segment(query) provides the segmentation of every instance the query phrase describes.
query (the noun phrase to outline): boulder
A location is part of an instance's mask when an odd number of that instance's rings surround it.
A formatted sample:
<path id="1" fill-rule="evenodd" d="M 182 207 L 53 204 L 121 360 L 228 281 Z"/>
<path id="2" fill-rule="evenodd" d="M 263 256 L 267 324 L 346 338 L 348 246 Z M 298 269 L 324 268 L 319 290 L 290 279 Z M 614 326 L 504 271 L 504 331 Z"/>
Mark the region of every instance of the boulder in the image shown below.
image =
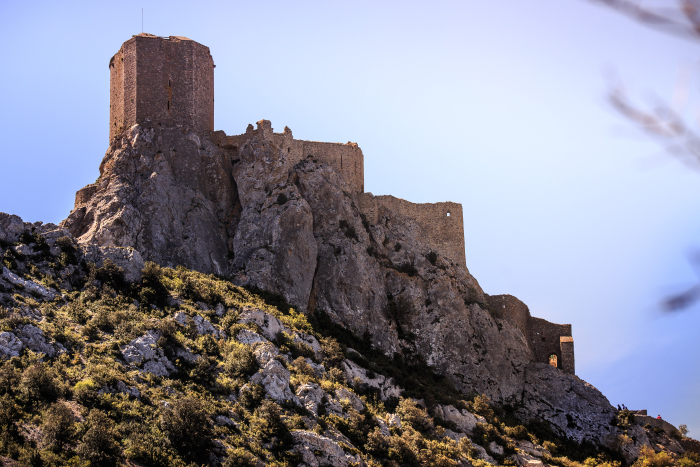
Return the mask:
<path id="1" fill-rule="evenodd" d="M 0 332 L 0 355 L 5 358 L 18 357 L 23 349 L 23 344 L 21 340 L 16 337 L 13 333 L 9 332 Z"/>
<path id="2" fill-rule="evenodd" d="M 363 410 L 365 406 L 361 399 L 356 395 L 352 392 L 345 388 L 340 388 L 335 391 L 335 396 L 337 400 L 342 401 L 347 401 L 351 405 L 353 409 L 359 412 Z"/>
<path id="3" fill-rule="evenodd" d="M 22 342 L 23 346 L 35 352 L 42 353 L 51 358 L 55 357 L 60 352 L 65 350 L 60 344 L 52 345 L 48 340 L 41 329 L 31 324 L 20 325 L 15 331 L 16 337 Z"/>
<path id="4" fill-rule="evenodd" d="M 138 251 L 131 247 L 98 246 L 97 244 L 88 244 L 81 247 L 82 254 L 86 262 L 94 263 L 97 267 L 102 267 L 106 260 L 110 260 L 119 267 L 123 268 L 125 280 L 129 282 L 138 282 L 141 278 L 141 273 L 145 265 L 144 261 L 141 255 Z"/>
<path id="5" fill-rule="evenodd" d="M 251 345 L 260 342 L 269 342 L 265 338 L 254 332 L 248 329 L 242 329 L 237 333 L 236 338 L 238 341 L 244 344 Z"/>
<path id="6" fill-rule="evenodd" d="M 238 322 L 241 323 L 254 323 L 259 326 L 263 335 L 270 340 L 274 340 L 278 332 L 289 331 L 275 316 L 256 308 L 249 307 L 245 307 L 240 311 Z"/>
<path id="7" fill-rule="evenodd" d="M 326 395 L 322 388 L 316 383 L 307 383 L 302 385 L 297 389 L 296 394 L 302 405 L 316 416 L 318 416 L 318 408 L 322 403 L 323 397 Z"/>
<path id="8" fill-rule="evenodd" d="M 355 460 L 354 456 L 347 455 L 339 445 L 331 439 L 306 430 L 293 430 L 292 435 L 294 442 L 294 450 L 300 454 L 304 463 L 310 467 L 317 467 L 329 465 L 336 467 L 344 467 L 348 466 L 349 461 L 354 462 Z"/>
<path id="9" fill-rule="evenodd" d="M 165 355 L 162 349 L 157 346 L 157 342 L 161 335 L 154 331 L 149 331 L 140 337 L 119 348 L 126 362 L 137 367 L 142 365 L 142 372 L 149 373 L 161 377 L 166 377 L 177 370 Z"/>
<path id="10" fill-rule="evenodd" d="M 0 212 L 0 243 L 14 243 L 18 241 L 20 236 L 23 232 L 25 230 L 24 223 L 21 218 L 15 215 Z"/>
<path id="11" fill-rule="evenodd" d="M 254 353 L 256 359 L 261 366 L 265 366 L 268 362 L 278 356 L 279 352 L 278 348 L 269 342 L 261 342 L 255 344 L 253 353 Z"/>
<path id="12" fill-rule="evenodd" d="M 378 389 L 381 399 L 385 401 L 391 398 L 396 398 L 401 397 L 402 389 L 395 385 L 393 378 L 388 378 L 382 375 L 374 374 L 372 378 L 369 378 L 366 370 L 350 360 L 345 360 L 342 364 L 346 381 L 355 382 L 358 377 L 359 382 L 373 388 Z"/>
<path id="13" fill-rule="evenodd" d="M 460 410 L 451 405 L 445 406 L 438 405 L 435 410 L 437 415 L 445 420 L 452 422 L 462 433 L 471 434 L 477 423 L 485 423 L 486 421 L 482 416 L 476 416 L 464 409 Z"/>
<path id="14" fill-rule="evenodd" d="M 3 265 L 2 270 L 2 275 L 5 280 L 21 290 L 22 291 L 30 294 L 37 298 L 45 300 L 53 300 L 57 294 L 49 289 L 31 280 L 23 279 L 5 267 Z"/>
<path id="15" fill-rule="evenodd" d="M 277 402 L 291 401 L 301 406 L 300 400 L 294 394 L 289 387 L 290 373 L 277 359 L 271 359 L 254 375 L 249 379 L 253 383 L 259 384 L 264 387 L 267 397 Z"/>

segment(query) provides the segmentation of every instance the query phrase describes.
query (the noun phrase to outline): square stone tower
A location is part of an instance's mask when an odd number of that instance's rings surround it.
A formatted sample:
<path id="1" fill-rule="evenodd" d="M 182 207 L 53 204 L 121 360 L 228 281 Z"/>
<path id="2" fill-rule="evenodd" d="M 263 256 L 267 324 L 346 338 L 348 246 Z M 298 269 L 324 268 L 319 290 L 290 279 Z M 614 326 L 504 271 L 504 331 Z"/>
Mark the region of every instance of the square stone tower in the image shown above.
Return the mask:
<path id="1" fill-rule="evenodd" d="M 141 124 L 150 119 L 151 124 L 181 129 L 185 133 L 202 134 L 214 130 L 214 63 L 208 47 L 184 37 L 173 36 L 163 37 L 142 33 L 126 41 L 110 61 L 110 140 L 119 132 L 137 123 Z"/>

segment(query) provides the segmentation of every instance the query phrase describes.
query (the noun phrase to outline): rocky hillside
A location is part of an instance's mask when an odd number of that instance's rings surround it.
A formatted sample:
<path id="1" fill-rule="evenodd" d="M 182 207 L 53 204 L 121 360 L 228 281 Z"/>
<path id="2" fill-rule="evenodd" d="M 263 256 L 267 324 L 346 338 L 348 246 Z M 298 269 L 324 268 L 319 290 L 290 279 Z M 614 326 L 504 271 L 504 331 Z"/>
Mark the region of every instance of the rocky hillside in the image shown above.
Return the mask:
<path id="1" fill-rule="evenodd" d="M 636 461 L 635 466 L 693 466 L 700 461 L 697 444 L 675 432 L 640 424 L 629 411 L 615 411 L 601 394 L 585 382 L 544 364 L 526 364 L 523 397 L 511 404 L 490 402 L 488 395 L 465 391 L 422 358 L 409 320 L 402 321 L 396 352 L 388 354 L 362 326 L 350 330 L 322 306 L 304 314 L 296 310 L 283 296 L 180 267 L 173 269 L 144 261 L 135 249 L 81 245 L 65 229 L 52 225 L 23 223 L 18 217 L 0 213 L 0 454 L 5 465 L 48 466 L 71 465 L 189 466 L 193 465 L 412 466 L 558 465 L 567 467 L 618 466 Z M 446 284 L 442 293 L 451 294 L 453 281 L 470 281 L 467 271 L 454 270 L 437 258 L 435 268 L 416 259 L 414 273 L 397 271 L 393 280 L 407 288 L 413 284 Z M 473 302 L 464 305 L 461 326 L 498 327 L 481 307 L 478 294 Z M 359 248 L 343 231 L 324 234 L 344 248 Z M 324 172 L 311 161 L 297 168 Z M 359 239 L 371 235 L 360 225 L 355 234 Z M 315 294 L 316 303 L 336 298 Z M 398 292 L 393 300 L 399 311 L 402 306 Z"/>
<path id="2" fill-rule="evenodd" d="M 486 394 L 491 400 L 519 407 L 519 418 L 544 420 L 575 441 L 607 444 L 618 434 L 608 423 L 615 413 L 605 397 L 592 386 L 573 376 L 535 362 L 527 336 L 515 325 L 494 313 L 484 292 L 465 266 L 433 251 L 429 234 L 414 219 L 384 207 L 370 223 L 360 210 L 358 199 L 333 168 L 311 156 L 301 160 L 289 157 L 292 131 L 273 135 L 269 122 L 262 120 L 260 128 L 232 138 L 218 131 L 207 135 L 184 134 L 178 141 L 179 153 L 168 149 L 168 136 L 161 128 L 136 125 L 113 138 L 101 166 L 98 181 L 78 192 L 75 208 L 62 224 L 84 247 L 132 247 L 143 259 L 171 267 L 182 265 L 201 272 L 227 276 L 235 285 L 258 288 L 280 294 L 299 311 L 309 315 L 324 313 L 335 323 L 362 337 L 387 356 L 399 355 L 408 362 L 423 362 L 452 382 L 462 393 Z M 632 450 L 636 453 L 645 442 L 641 432 L 639 441 Z"/>

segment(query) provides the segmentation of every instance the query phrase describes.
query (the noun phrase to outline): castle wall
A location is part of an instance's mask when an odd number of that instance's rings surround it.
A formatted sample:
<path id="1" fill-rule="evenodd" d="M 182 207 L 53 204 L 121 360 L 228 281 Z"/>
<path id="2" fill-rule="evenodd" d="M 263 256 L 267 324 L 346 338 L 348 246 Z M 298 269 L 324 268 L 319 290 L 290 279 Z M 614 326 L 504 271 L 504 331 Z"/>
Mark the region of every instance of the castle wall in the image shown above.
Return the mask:
<path id="1" fill-rule="evenodd" d="M 243 135 L 224 136 L 222 144 L 229 147 L 239 147 L 248 139 L 254 136 L 262 136 L 265 140 L 270 141 L 281 150 L 290 164 L 295 164 L 311 156 L 317 160 L 330 166 L 341 176 L 351 193 L 362 193 L 364 189 L 364 157 L 362 151 L 356 143 L 330 143 L 300 140 L 295 140 L 290 129 L 286 127 L 282 133 L 274 133 L 270 121 L 262 120 L 257 123 L 257 129 L 253 129 L 251 125 Z"/>
<path id="2" fill-rule="evenodd" d="M 540 318 L 531 317 L 529 321 L 529 340 L 534 353 L 535 362 L 549 363 L 549 356 L 553 354 L 557 356 L 557 367 L 568 373 L 575 374 L 575 367 L 573 341 L 571 328 L 571 324 L 558 324 L 552 323 Z"/>
<path id="3" fill-rule="evenodd" d="M 148 120 L 155 125 L 181 129 L 185 133 L 202 134 L 213 130 L 214 104 L 213 61 L 208 48 L 189 39 L 175 36 L 164 38 L 142 33 L 125 42 L 110 62 L 110 139 L 122 129 Z"/>
<path id="4" fill-rule="evenodd" d="M 391 196 L 375 196 L 370 193 L 364 193 L 357 197 L 358 204 L 362 212 L 371 224 L 376 224 L 382 216 L 390 217 L 396 214 L 410 218 L 418 223 L 423 229 L 429 240 L 431 248 L 440 255 L 448 258 L 455 263 L 466 266 L 462 207 L 459 203 L 448 202 L 432 203 L 414 203 Z"/>
<path id="5" fill-rule="evenodd" d="M 525 338 L 529 340 L 529 324 L 531 316 L 529 309 L 522 301 L 511 295 L 496 295 L 490 296 L 487 299 L 491 314 L 496 318 L 505 320 L 520 330 Z"/>

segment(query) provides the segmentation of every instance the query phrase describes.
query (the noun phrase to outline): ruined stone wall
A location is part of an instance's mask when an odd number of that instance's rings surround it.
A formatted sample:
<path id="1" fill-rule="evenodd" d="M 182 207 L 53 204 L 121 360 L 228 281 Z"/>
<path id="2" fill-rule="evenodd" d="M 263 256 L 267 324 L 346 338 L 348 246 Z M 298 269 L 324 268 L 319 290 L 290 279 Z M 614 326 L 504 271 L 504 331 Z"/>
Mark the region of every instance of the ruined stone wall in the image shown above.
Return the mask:
<path id="1" fill-rule="evenodd" d="M 248 139 L 254 136 L 261 136 L 266 140 L 271 142 L 281 150 L 290 164 L 294 164 L 311 156 L 317 160 L 331 166 L 343 179 L 351 193 L 362 193 L 364 189 L 364 157 L 362 151 L 356 143 L 329 143 L 300 140 L 295 140 L 290 129 L 286 126 L 282 133 L 274 133 L 271 122 L 267 120 L 257 121 L 257 129 L 253 129 L 250 124 L 245 134 L 224 137 L 223 145 L 229 147 L 239 147 Z"/>
<path id="2" fill-rule="evenodd" d="M 569 336 L 560 336 L 560 345 L 562 358 L 561 365 L 561 369 L 566 372 L 571 374 L 575 374 L 574 342 L 573 337 Z"/>
<path id="3" fill-rule="evenodd" d="M 203 134 L 213 130 L 214 102 L 214 64 L 208 48 L 189 39 L 175 36 L 165 38 L 142 33 L 125 42 L 110 62 L 110 139 L 122 129 L 147 120 L 154 125 L 180 129 L 184 133 Z"/>
<path id="4" fill-rule="evenodd" d="M 491 313 L 495 318 L 505 320 L 520 330 L 529 342 L 529 322 L 531 317 L 529 309 L 522 301 L 511 295 L 495 295 L 493 296 L 488 296 L 488 303 Z"/>
<path id="5" fill-rule="evenodd" d="M 370 193 L 364 193 L 357 197 L 358 204 L 362 212 L 371 224 L 376 224 L 382 216 L 390 217 L 396 214 L 410 218 L 418 223 L 423 229 L 428 238 L 432 249 L 440 255 L 450 259 L 454 263 L 466 266 L 462 208 L 461 204 L 451 202 L 429 203 L 414 203 L 391 196 L 375 196 Z"/>
<path id="6" fill-rule="evenodd" d="M 574 374 L 575 370 L 573 340 L 571 328 L 571 324 L 563 324 L 563 325 L 552 323 L 540 318 L 531 317 L 529 321 L 529 339 L 534 353 L 535 361 L 545 363 L 549 363 L 549 356 L 553 354 L 557 356 L 557 367 L 569 373 Z"/>

